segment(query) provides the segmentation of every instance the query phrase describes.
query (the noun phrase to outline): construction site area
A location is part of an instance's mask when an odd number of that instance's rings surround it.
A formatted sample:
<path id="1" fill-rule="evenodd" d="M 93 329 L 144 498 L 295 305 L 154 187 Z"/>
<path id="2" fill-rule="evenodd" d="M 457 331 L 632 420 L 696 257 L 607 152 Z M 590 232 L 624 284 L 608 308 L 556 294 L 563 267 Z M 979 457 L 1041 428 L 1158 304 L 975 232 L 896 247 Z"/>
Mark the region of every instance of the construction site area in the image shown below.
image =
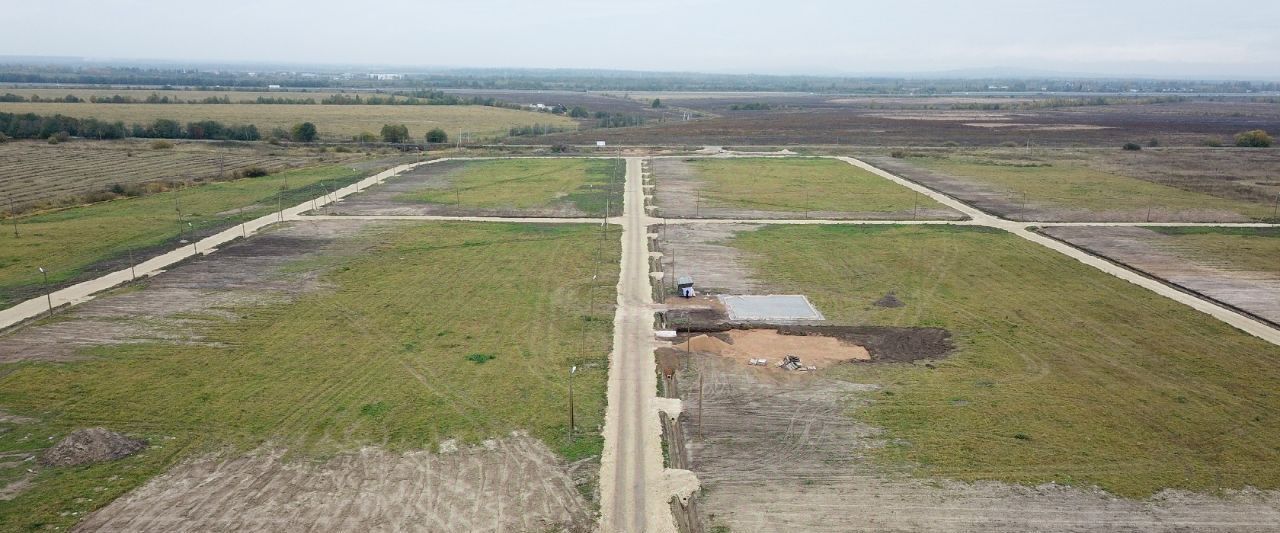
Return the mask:
<path id="1" fill-rule="evenodd" d="M 1275 290 L 1266 274 L 1274 225 L 1254 222 L 1073 222 L 1056 225 L 1009 220 L 852 157 L 765 156 L 715 148 L 634 157 L 436 158 L 378 172 L 109 274 L 0 311 L 0 503 L 40 505 L 50 524 L 92 531 L 403 529 L 525 531 L 972 531 L 1256 530 L 1280 522 L 1274 396 L 1280 340 L 1269 305 Z M 1210 262 L 1203 234 L 1213 230 L 1240 240 L 1233 261 Z M 1174 275 L 1175 256 L 1199 260 L 1194 279 Z M 6 527 L 26 519 L 0 513 Z"/>

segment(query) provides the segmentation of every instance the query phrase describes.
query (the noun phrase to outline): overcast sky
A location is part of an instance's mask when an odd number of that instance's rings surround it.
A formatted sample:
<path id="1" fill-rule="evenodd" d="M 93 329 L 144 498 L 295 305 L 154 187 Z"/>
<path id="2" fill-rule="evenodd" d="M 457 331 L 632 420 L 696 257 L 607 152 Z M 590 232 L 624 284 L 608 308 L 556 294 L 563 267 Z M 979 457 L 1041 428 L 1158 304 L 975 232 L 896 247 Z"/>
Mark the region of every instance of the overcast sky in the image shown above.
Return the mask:
<path id="1" fill-rule="evenodd" d="M 552 67 L 785 74 L 849 74 L 931 72 L 995 67 L 1112 75 L 1219 76 L 1280 80 L 1280 1 L 1224 3 L 1201 0 L 1094 0 L 1045 3 L 1009 0 L 878 2 L 822 0 L 647 0 L 643 1 L 387 0 L 360 2 L 321 0 L 225 0 L 218 2 L 115 0 L 8 1 L 0 13 L 5 21 L 0 54 L 195 61 L 250 61 L 478 67 Z"/>

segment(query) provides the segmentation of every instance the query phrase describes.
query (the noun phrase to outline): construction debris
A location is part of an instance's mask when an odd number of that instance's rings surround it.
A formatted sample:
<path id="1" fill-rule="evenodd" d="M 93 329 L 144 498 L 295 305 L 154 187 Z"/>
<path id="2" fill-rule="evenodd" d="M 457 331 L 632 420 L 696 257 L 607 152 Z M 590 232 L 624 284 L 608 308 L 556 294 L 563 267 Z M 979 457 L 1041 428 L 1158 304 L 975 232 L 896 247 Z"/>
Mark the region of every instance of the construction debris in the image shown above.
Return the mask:
<path id="1" fill-rule="evenodd" d="M 768 360 L 763 358 L 751 358 L 748 363 L 749 365 L 756 366 L 764 366 L 768 364 Z"/>

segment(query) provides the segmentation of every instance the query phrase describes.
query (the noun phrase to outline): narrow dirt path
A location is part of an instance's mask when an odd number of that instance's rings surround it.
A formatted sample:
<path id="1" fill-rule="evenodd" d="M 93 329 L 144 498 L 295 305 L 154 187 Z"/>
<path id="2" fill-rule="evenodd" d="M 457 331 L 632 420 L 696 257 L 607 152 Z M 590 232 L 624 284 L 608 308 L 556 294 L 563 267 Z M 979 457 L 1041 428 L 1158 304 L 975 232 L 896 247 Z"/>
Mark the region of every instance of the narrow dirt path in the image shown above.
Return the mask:
<path id="1" fill-rule="evenodd" d="M 667 504 L 670 495 L 665 493 L 661 444 L 661 432 L 656 407 L 656 363 L 652 354 L 655 349 L 647 239 L 647 228 L 651 220 L 645 214 L 640 159 L 628 158 L 626 168 L 625 199 L 622 221 L 622 259 L 618 290 L 618 304 L 614 325 L 614 344 L 610 362 L 603 452 L 601 462 L 602 532 L 656 532 L 675 531 L 675 525 Z"/>

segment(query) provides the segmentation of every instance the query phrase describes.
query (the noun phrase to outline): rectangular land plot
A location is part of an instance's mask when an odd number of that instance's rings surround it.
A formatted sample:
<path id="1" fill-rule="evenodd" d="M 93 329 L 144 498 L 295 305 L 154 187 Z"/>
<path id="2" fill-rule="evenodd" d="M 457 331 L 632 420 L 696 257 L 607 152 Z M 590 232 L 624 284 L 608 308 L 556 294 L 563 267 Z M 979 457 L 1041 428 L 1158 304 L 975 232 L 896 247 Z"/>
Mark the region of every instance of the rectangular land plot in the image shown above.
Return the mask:
<path id="1" fill-rule="evenodd" d="M 139 261 L 158 251 L 171 249 L 191 239 L 209 235 L 242 221 L 250 220 L 274 211 L 280 206 L 289 207 L 347 185 L 364 177 L 366 173 L 347 166 L 328 165 L 278 173 L 265 176 L 176 188 L 169 191 L 22 216 L 18 220 L 19 237 L 15 237 L 11 227 L 0 233 L 0 307 L 7 307 L 44 293 L 44 280 L 37 268 L 46 268 L 50 287 L 57 288 L 127 267 L 131 256 Z"/>
<path id="2" fill-rule="evenodd" d="M 872 157 L 869 162 L 950 195 L 996 215 L 1023 221 L 1238 222 L 1274 219 L 1280 186 L 1273 178 L 1280 169 L 1280 161 L 1271 150 L 1246 151 L 1200 150 L 1143 150 L 1139 153 L 1117 150 L 1033 150 L 994 149 L 986 150 L 912 152 L 908 158 Z"/>
<path id="3" fill-rule="evenodd" d="M 717 357 L 690 362 L 680 380 L 686 410 L 692 468 L 706 488 L 702 508 L 709 526 L 766 530 L 793 527 L 803 530 L 914 529 L 1007 527 L 1010 531 L 1149 529 L 1246 520 L 1248 528 L 1280 514 L 1279 425 L 1271 423 L 1280 413 L 1280 370 L 1274 364 L 1280 349 L 1188 308 L 1005 232 L 973 227 L 767 226 L 726 239 L 763 292 L 806 294 L 834 325 L 944 328 L 957 346 L 945 357 L 906 363 L 887 361 L 836 365 L 811 374 L 782 376 Z M 1154 494 L 1180 494 L 1178 502 L 1145 499 Z M 877 302 L 892 293 L 901 306 L 881 306 Z M 1249 487 L 1268 490 L 1256 496 L 1231 492 Z"/>
<path id="4" fill-rule="evenodd" d="M 0 501 L 0 530 L 22 530 L 39 523 L 65 527 L 176 464 L 184 464 L 97 522 L 127 529 L 272 529 L 273 511 L 318 505 L 298 515 L 321 524 L 374 518 L 389 505 L 415 509 L 411 517 L 436 529 L 538 529 L 542 518 L 571 531 L 590 526 L 589 485 L 566 464 L 599 455 L 602 440 L 593 429 L 602 423 L 619 237 L 617 229 L 597 226 L 339 221 L 305 221 L 285 224 L 179 266 L 159 276 L 0 336 L 0 453 L 20 460 L 0 462 L 0 489 L 19 479 L 29 483 L 9 501 Z M 97 426 L 149 439 L 153 446 L 138 456 L 84 468 L 36 467 L 20 459 L 36 454 L 74 428 Z M 349 504 L 322 505 L 332 494 L 331 480 L 346 478 L 368 488 Z M 568 432 L 568 370 L 573 365 L 578 436 Z M 445 490 L 436 475 L 460 472 Z M 427 509 L 450 510 L 456 515 L 424 516 Z M 397 479 L 416 487 L 407 494 Z M 186 513 L 195 505 L 211 513 Z M 432 489 L 444 499 L 423 498 Z"/>
<path id="5" fill-rule="evenodd" d="M 656 183 L 655 194 L 660 216 L 675 218 L 738 218 L 747 219 L 818 218 L 841 219 L 960 219 L 964 217 L 918 193 L 871 173 L 838 160 L 809 158 L 655 158 L 652 163 Z"/>
<path id="6" fill-rule="evenodd" d="M 115 141 L 73 141 L 51 145 L 43 141 L 13 141 L 0 144 L 0 211 L 8 215 L 10 199 L 20 212 L 42 207 L 59 207 L 85 201 L 84 195 L 106 191 L 116 185 L 126 187 L 158 181 L 180 181 L 228 178 L 249 167 L 256 167 L 273 172 L 305 166 L 341 163 L 365 158 L 363 154 L 323 152 L 293 147 L 287 148 L 261 144 L 239 143 L 225 145 L 195 142 L 170 143 L 170 148 L 152 149 L 150 141 L 119 140 Z"/>
<path id="7" fill-rule="evenodd" d="M 1044 233 L 1166 281 L 1179 287 L 1229 305 L 1275 324 L 1280 324 L 1280 228 L 1150 227 L 1050 227 L 1042 229 Z"/>
<path id="8" fill-rule="evenodd" d="M 802 295 L 723 295 L 718 298 L 726 309 L 729 319 L 734 321 L 771 322 L 824 321 L 823 315 Z"/>
<path id="9" fill-rule="evenodd" d="M 549 217 L 600 217 L 620 214 L 622 206 L 623 161 L 619 159 L 549 158 L 517 158 L 508 159 L 449 160 L 422 166 L 344 200 L 325 210 L 326 214 L 345 215 L 439 215 Z"/>

